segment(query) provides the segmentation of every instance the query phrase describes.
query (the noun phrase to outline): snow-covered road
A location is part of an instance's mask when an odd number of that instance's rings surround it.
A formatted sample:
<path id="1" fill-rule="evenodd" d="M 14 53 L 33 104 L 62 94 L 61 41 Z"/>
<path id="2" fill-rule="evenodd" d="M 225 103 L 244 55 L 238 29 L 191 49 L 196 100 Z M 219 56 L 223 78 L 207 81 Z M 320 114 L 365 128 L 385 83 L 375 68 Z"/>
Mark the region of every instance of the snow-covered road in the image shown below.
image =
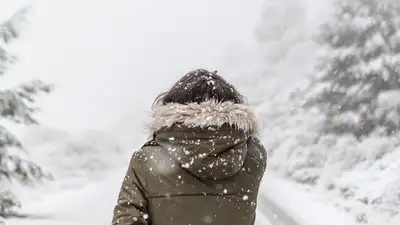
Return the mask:
<path id="1" fill-rule="evenodd" d="M 54 193 L 46 194 L 40 199 L 27 203 L 24 208 L 24 212 L 33 217 L 28 219 L 14 219 L 7 221 L 7 225 L 85 225 L 89 224 L 104 225 L 110 225 L 113 208 L 124 170 L 121 168 L 110 171 L 104 175 L 104 179 L 88 183 L 82 187 L 78 188 L 68 188 Z M 293 219 L 284 213 L 267 195 L 260 193 L 257 220 L 257 225 L 300 225 Z"/>
<path id="2" fill-rule="evenodd" d="M 258 206 L 259 214 L 262 219 L 260 220 L 259 225 L 261 225 L 268 224 L 266 220 L 272 225 L 301 225 L 296 220 L 289 215 L 284 212 L 279 206 L 266 195 L 264 193 L 260 193 L 258 202 Z"/>
<path id="3" fill-rule="evenodd" d="M 96 181 L 89 182 L 81 187 L 70 188 L 66 188 L 62 190 L 53 190 L 36 199 L 25 203 L 24 212 L 32 217 L 28 219 L 12 219 L 6 221 L 6 225 L 87 225 L 91 224 L 102 225 L 111 225 L 111 220 L 112 212 L 121 181 L 124 174 L 124 168 L 119 168 L 103 174 L 103 178 Z M 258 204 L 257 225 L 334 225 L 343 224 L 350 225 L 357 224 L 348 215 L 318 200 L 312 195 L 303 191 L 292 183 L 276 176 L 273 172 L 269 172 L 265 177 L 260 191 Z M 59 189 L 59 184 L 56 185 Z"/>

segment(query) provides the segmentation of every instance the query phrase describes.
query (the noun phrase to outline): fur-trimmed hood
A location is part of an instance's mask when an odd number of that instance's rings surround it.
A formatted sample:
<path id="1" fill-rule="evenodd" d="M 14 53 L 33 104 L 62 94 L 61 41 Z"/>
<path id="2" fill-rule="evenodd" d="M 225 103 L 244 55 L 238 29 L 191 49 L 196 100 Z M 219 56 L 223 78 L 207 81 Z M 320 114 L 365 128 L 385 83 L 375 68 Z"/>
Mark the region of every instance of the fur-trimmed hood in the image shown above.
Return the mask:
<path id="1" fill-rule="evenodd" d="M 161 129 L 170 127 L 175 124 L 180 123 L 185 126 L 190 127 L 203 127 L 201 128 L 212 126 L 220 127 L 223 125 L 228 125 L 244 131 L 249 134 L 257 137 L 261 131 L 261 123 L 253 110 L 248 105 L 240 104 L 236 104 L 232 102 L 227 102 L 219 103 L 213 100 L 199 103 L 191 103 L 186 105 L 174 103 L 154 107 L 151 114 L 151 119 L 148 127 L 151 133 L 154 133 Z"/>
<path id="2" fill-rule="evenodd" d="M 163 146 L 170 156 L 180 163 L 182 167 L 189 171 L 194 175 L 203 179 L 225 179 L 234 175 L 241 169 L 246 158 L 250 137 L 258 135 L 260 131 L 260 126 L 256 116 L 250 108 L 245 105 L 235 104 L 230 102 L 218 103 L 214 101 L 208 101 L 198 104 L 194 103 L 186 105 L 180 104 L 169 104 L 154 108 L 151 122 L 148 126 L 154 135 L 154 139 L 159 145 Z"/>

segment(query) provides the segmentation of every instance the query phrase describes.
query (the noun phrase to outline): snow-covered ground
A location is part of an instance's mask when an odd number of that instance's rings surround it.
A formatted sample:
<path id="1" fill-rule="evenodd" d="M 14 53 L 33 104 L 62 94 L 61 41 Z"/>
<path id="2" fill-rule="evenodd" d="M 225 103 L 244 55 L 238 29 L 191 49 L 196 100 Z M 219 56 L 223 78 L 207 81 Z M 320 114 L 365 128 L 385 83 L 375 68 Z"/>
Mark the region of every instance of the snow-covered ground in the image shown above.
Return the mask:
<path id="1" fill-rule="evenodd" d="M 111 224 L 112 211 L 114 206 L 120 185 L 121 180 L 125 172 L 125 168 L 121 167 L 103 174 L 103 179 L 91 182 L 79 188 L 66 188 L 53 193 L 47 194 L 41 198 L 30 202 L 26 202 L 24 209 L 24 213 L 34 216 L 30 219 L 14 219 L 6 222 L 9 225 L 64 225 L 89 224 L 107 225 Z M 258 219 L 258 225 L 269 225 L 269 219 L 261 212 L 259 212 Z"/>
<path id="2" fill-rule="evenodd" d="M 121 180 L 125 171 L 125 167 L 121 167 L 105 172 L 102 179 L 94 181 L 77 188 L 65 188 L 53 193 L 48 193 L 40 198 L 33 201 L 27 202 L 23 211 L 27 214 L 33 217 L 29 219 L 14 219 L 6 222 L 10 225 L 58 225 L 91 224 L 108 225 L 111 221 L 111 214 Z M 271 217 L 263 211 L 264 207 L 273 208 L 262 200 L 264 196 L 275 203 L 287 216 L 293 218 L 296 224 L 285 223 L 285 225 L 318 225 L 322 224 L 331 225 L 343 224 L 350 225 L 357 224 L 349 216 L 339 212 L 332 206 L 328 204 L 323 204 L 316 196 L 301 190 L 296 185 L 276 176 L 274 173 L 269 173 L 265 178 L 261 188 L 259 204 L 260 205 L 257 217 L 257 225 L 277 225 L 282 223 L 276 222 L 275 217 Z"/>
<path id="3" fill-rule="evenodd" d="M 102 173 L 103 179 L 95 180 L 78 187 L 62 188 L 55 192 L 48 193 L 34 201 L 26 202 L 23 212 L 33 216 L 29 219 L 7 221 L 7 224 L 12 225 L 63 225 L 92 224 L 107 225 L 111 224 L 112 213 L 120 185 L 122 179 L 126 168 L 121 167 Z"/>
<path id="4" fill-rule="evenodd" d="M 291 182 L 280 177 L 273 173 L 266 174 L 265 180 L 261 189 L 261 193 L 271 200 L 289 216 L 295 219 L 298 225 L 322 225 L 320 224 L 329 225 L 356 225 L 355 220 L 348 215 L 342 212 L 340 212 L 333 206 L 320 200 L 318 196 L 300 189 L 294 182 Z"/>

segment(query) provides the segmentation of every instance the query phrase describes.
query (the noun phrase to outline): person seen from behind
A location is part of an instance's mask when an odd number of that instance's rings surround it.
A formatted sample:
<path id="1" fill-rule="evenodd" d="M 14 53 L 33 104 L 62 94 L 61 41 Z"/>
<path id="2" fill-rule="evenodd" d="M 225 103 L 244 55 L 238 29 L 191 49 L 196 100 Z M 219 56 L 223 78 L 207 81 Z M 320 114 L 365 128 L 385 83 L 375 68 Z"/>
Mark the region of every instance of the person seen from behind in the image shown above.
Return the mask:
<path id="1" fill-rule="evenodd" d="M 188 73 L 172 86 L 170 90 L 158 96 L 153 105 L 149 127 L 153 138 L 139 150 L 134 152 L 123 182 L 114 211 L 112 225 L 254 225 L 256 216 L 257 197 L 261 180 L 266 169 L 267 161 L 267 153 L 263 146 L 258 139 L 261 130 L 260 123 L 252 110 L 245 102 L 244 98 L 235 88 L 215 72 L 210 72 L 202 68 Z"/>

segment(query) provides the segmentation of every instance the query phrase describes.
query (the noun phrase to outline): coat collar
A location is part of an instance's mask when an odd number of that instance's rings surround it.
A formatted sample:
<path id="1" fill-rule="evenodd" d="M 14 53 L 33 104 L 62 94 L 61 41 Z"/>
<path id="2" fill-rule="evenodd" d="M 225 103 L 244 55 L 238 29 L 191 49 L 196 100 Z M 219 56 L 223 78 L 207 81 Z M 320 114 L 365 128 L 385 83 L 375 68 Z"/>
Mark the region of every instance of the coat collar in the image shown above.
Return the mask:
<path id="1" fill-rule="evenodd" d="M 248 105 L 242 104 L 236 104 L 232 102 L 222 102 L 222 103 L 212 100 L 199 103 L 192 103 L 186 104 L 170 103 L 165 105 L 157 106 L 152 109 L 150 121 L 148 125 L 150 132 L 154 133 L 163 128 L 168 128 L 177 123 L 180 123 L 188 127 L 204 127 L 215 126 L 220 127 L 224 124 L 227 124 L 251 134 L 251 135 L 258 136 L 261 131 L 261 124 L 254 111 Z"/>

